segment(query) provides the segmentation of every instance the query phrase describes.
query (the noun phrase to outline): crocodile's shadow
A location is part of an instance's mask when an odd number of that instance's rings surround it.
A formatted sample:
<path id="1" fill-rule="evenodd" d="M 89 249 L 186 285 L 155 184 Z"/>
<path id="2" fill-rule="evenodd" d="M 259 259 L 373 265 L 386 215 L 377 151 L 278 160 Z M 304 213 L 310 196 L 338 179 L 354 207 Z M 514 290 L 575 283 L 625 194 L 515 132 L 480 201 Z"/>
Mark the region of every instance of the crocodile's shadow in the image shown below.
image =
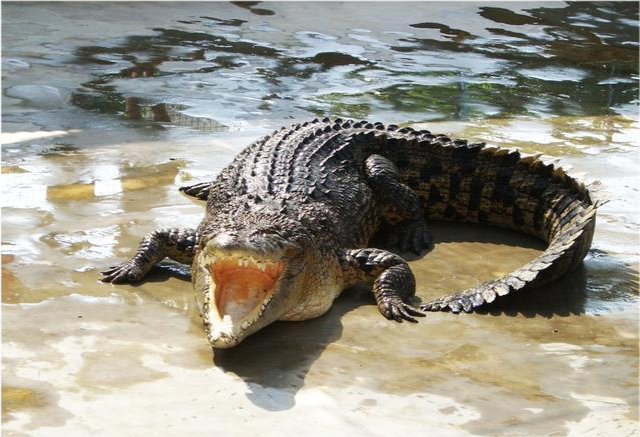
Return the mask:
<path id="1" fill-rule="evenodd" d="M 277 322 L 250 336 L 239 345 L 229 350 L 214 350 L 213 363 L 221 369 L 242 379 L 247 385 L 247 398 L 261 408 L 271 411 L 287 410 L 295 406 L 295 396 L 305 384 L 305 378 L 311 367 L 328 345 L 338 340 L 343 332 L 342 320 L 346 313 L 360 306 L 375 304 L 372 293 L 364 287 L 347 290 L 337 299 L 329 312 L 322 317 L 304 322 Z M 616 284 L 632 289 L 637 280 L 633 271 L 608 255 L 599 255 L 587 260 L 588 268 L 583 266 L 568 274 L 560 280 L 546 286 L 501 298 L 485 308 L 476 309 L 477 316 L 489 316 L 562 317 L 585 313 L 590 302 L 620 301 L 620 291 L 611 295 L 597 291 L 598 282 L 612 281 Z M 437 224 L 435 228 L 436 244 L 447 241 L 488 242 L 511 245 L 523 245 L 539 249 L 543 247 L 532 239 L 530 244 L 504 234 L 504 230 L 489 232 L 463 226 Z M 153 281 L 165 280 L 170 276 L 188 280 L 188 274 L 184 268 L 172 268 L 164 264 L 161 269 L 156 269 L 149 279 Z M 603 257 L 608 259 L 599 267 L 592 264 Z M 446 229 L 455 229 L 451 233 Z M 421 323 L 428 323 L 428 318 Z"/>
<path id="2" fill-rule="evenodd" d="M 319 357 L 326 346 L 338 340 L 342 334 L 342 317 L 352 309 L 375 302 L 372 295 L 367 289 L 355 288 L 347 291 L 338 298 L 328 313 L 319 318 L 302 322 L 277 322 L 254 334 L 232 349 L 215 351 L 213 359 L 215 365 L 242 378 L 249 390 L 246 395 L 255 405 L 270 411 L 288 410 L 295 405 L 295 394 L 305 385 L 305 377 L 311 366 Z"/>
<path id="3" fill-rule="evenodd" d="M 228 373 L 236 375 L 246 383 L 248 390 L 245 394 L 249 400 L 259 407 L 269 411 L 281 411 L 290 409 L 295 406 L 295 395 L 304 386 L 306 375 L 313 364 L 328 345 L 338 340 L 342 335 L 343 328 L 341 320 L 346 313 L 364 305 L 375 305 L 373 294 L 365 287 L 356 287 L 345 291 L 336 300 L 328 313 L 318 318 L 302 322 L 276 322 L 253 334 L 231 349 L 225 350 L 221 349 L 213 350 L 213 364 Z M 185 281 L 190 281 L 188 267 L 170 262 L 162 262 L 155 266 L 146 278 L 145 282 L 163 282 L 173 278 Z M 155 298 L 152 294 L 147 298 Z M 132 286 L 139 287 L 140 283 Z"/>

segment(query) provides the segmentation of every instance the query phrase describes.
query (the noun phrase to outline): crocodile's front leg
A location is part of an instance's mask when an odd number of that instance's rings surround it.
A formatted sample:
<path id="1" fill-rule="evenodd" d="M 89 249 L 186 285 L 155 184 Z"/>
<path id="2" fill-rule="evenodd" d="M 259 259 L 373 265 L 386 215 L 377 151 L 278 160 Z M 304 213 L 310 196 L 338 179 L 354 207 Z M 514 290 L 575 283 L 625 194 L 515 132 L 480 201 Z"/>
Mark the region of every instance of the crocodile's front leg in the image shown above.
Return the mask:
<path id="1" fill-rule="evenodd" d="M 167 257 L 184 264 L 192 264 L 198 237 L 196 229 L 165 228 L 150 233 L 141 240 L 137 253 L 132 259 L 101 273 L 104 275 L 103 282 L 119 283 L 140 281 L 151 269 L 157 263 Z"/>
<path id="2" fill-rule="evenodd" d="M 360 249 L 347 250 L 339 256 L 345 279 L 345 285 L 349 286 L 368 281 L 373 280 L 373 290 L 380 312 L 388 319 L 393 319 L 399 322 L 406 320 L 413 322 L 418 322 L 413 316 L 422 317 L 426 315 L 410 304 L 411 299 L 415 294 L 416 285 L 414 275 L 403 258 L 390 252 L 375 248 L 364 248 Z"/>

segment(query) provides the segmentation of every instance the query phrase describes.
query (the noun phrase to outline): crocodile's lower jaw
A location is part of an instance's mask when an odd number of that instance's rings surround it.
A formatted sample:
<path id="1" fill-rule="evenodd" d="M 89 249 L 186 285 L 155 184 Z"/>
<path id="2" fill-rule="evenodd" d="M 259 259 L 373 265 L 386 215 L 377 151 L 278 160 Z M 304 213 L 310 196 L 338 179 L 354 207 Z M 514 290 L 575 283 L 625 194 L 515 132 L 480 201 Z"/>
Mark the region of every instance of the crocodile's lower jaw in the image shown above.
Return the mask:
<path id="1" fill-rule="evenodd" d="M 283 270 L 283 263 L 279 261 L 272 261 L 264 259 L 257 259 L 251 256 L 220 255 L 216 256 L 209 255 L 204 257 L 204 263 L 209 273 L 208 308 L 205 317 L 209 340 L 213 347 L 226 348 L 234 346 L 242 340 L 249 332 L 253 332 L 255 323 L 259 321 L 274 295 L 276 284 Z"/>

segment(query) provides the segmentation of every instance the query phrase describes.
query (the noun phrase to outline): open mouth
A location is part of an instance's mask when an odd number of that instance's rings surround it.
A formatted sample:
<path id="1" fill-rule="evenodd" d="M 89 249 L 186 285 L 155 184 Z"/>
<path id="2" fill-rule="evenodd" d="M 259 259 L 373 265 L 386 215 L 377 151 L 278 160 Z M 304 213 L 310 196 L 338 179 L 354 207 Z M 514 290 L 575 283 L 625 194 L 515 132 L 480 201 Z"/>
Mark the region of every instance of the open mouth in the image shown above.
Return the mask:
<path id="1" fill-rule="evenodd" d="M 248 329 L 262 314 L 274 295 L 274 287 L 283 271 L 283 262 L 255 258 L 251 256 L 242 256 L 226 255 L 216 256 L 206 255 L 203 261 L 210 275 L 209 286 L 209 320 L 213 329 L 211 333 L 212 339 L 235 337 L 239 331 Z"/>

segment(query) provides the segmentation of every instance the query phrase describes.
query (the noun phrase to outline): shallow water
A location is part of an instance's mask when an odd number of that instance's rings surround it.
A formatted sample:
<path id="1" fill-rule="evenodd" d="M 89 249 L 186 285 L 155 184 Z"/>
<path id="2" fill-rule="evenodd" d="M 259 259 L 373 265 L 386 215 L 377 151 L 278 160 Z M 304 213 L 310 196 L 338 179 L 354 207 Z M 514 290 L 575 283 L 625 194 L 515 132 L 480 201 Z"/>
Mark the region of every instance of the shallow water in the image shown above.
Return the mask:
<path id="1" fill-rule="evenodd" d="M 3 3 L 2 29 L 2 429 L 6 436 L 105 435 L 372 435 L 437 433 L 443 436 L 554 436 L 637 435 L 638 419 L 638 41 L 638 3 L 625 3 L 319 3 Z M 368 290 L 344 292 L 327 315 L 304 323 L 278 323 L 250 337 L 237 348 L 212 354 L 201 329 L 186 268 L 167 263 L 140 286 L 100 284 L 98 271 L 133 254 L 140 236 L 160 226 L 197 226 L 203 206 L 178 194 L 177 186 L 211 179 L 244 145 L 286 123 L 317 116 L 343 116 L 404 124 L 556 158 L 608 194 L 610 201 L 600 209 L 594 244 L 582 267 L 551 286 L 509 298 L 476 314 L 432 313 L 418 325 L 390 323 L 381 317 Z M 482 227 L 432 224 L 437 248 L 424 258 L 411 261 L 424 300 L 504 274 L 536 256 L 543 246 L 522 235 Z"/>

